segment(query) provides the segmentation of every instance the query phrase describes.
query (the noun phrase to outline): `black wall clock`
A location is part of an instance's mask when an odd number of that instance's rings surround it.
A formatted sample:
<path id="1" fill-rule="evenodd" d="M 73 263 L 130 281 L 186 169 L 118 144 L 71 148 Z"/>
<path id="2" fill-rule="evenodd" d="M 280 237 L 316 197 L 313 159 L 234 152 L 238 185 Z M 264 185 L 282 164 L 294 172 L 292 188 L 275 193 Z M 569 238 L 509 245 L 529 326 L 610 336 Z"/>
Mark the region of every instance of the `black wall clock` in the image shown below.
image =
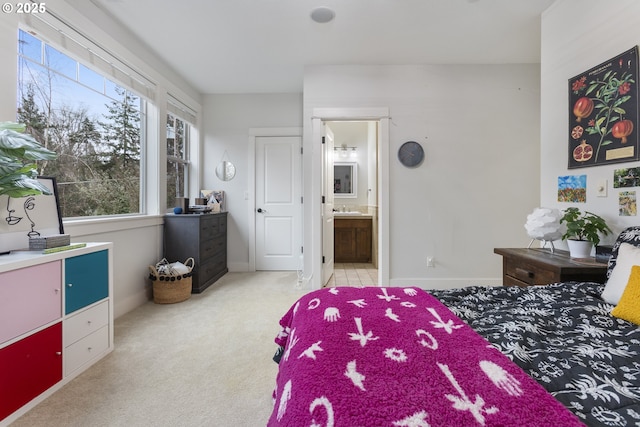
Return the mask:
<path id="1" fill-rule="evenodd" d="M 404 166 L 409 167 L 415 167 L 420 165 L 424 159 L 424 151 L 421 145 L 414 141 L 409 141 L 402 144 L 398 151 L 398 159 Z"/>

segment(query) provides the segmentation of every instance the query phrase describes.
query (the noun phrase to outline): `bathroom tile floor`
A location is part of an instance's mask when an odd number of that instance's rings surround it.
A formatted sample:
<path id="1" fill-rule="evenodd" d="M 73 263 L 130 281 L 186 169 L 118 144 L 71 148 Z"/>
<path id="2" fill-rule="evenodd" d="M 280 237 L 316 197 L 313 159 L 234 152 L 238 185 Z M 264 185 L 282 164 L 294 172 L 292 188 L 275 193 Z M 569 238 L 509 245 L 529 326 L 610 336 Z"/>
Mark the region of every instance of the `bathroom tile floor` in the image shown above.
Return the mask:
<path id="1" fill-rule="evenodd" d="M 336 263 L 334 266 L 334 273 L 327 284 L 326 287 L 345 286 L 357 287 L 372 286 L 377 286 L 378 282 L 378 271 L 372 264 L 350 263 Z"/>

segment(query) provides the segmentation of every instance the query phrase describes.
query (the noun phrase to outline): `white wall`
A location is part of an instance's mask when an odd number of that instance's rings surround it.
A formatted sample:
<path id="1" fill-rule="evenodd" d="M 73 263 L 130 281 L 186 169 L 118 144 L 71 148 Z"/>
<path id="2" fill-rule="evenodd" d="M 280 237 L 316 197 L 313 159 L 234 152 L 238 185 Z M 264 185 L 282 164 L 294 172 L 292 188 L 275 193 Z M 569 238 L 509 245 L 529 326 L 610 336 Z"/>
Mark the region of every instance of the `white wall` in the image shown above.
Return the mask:
<path id="1" fill-rule="evenodd" d="M 249 140 L 249 128 L 265 128 L 302 127 L 302 94 L 257 94 L 255 95 L 206 95 L 203 100 L 204 109 L 203 128 L 204 138 L 203 157 L 204 161 L 203 184 L 205 188 L 225 191 L 228 215 L 228 266 L 231 271 L 249 271 L 249 221 L 255 220 L 248 211 L 249 199 L 255 195 L 248 193 L 250 186 L 248 180 L 250 168 L 255 168 L 249 162 L 248 144 Z M 215 168 L 227 151 L 228 159 L 236 166 L 236 176 L 232 181 L 223 182 L 215 176 Z"/>
<path id="2" fill-rule="evenodd" d="M 0 121 L 15 121 L 16 117 L 17 69 L 17 39 L 18 17 L 16 14 L 3 14 L 0 15 L 0 57 L 4 66 L 0 67 Z"/>
<path id="3" fill-rule="evenodd" d="M 390 197 L 390 281 L 392 285 L 416 284 L 429 288 L 454 287 L 478 283 L 501 284 L 501 258 L 493 253 L 493 247 L 526 246 L 529 241 L 523 226 L 527 215 L 538 205 L 539 183 L 539 67 L 535 65 L 455 66 L 309 66 L 305 71 L 304 98 L 305 153 L 313 153 L 310 126 L 314 108 L 389 108 L 391 118 L 389 159 L 379 159 L 389 163 Z M 398 163 L 396 155 L 398 147 L 409 139 L 423 144 L 427 156 L 424 164 L 416 169 L 406 169 Z M 319 177 L 309 176 L 305 171 L 305 191 L 315 198 L 319 192 Z M 320 242 L 310 242 L 313 234 L 305 232 L 305 256 L 311 243 L 317 254 Z M 320 212 L 311 212 L 305 223 L 319 221 Z M 436 268 L 427 268 L 426 260 L 429 255 L 435 258 Z M 305 276 L 313 275 L 314 271 L 305 271 Z"/>
<path id="4" fill-rule="evenodd" d="M 557 0 L 542 16 L 541 97 L 541 162 L 540 205 L 563 209 L 573 206 L 588 210 L 604 217 L 615 232 L 602 243 L 611 243 L 620 230 L 628 226 L 638 224 L 638 217 L 618 217 L 618 201 L 619 189 L 613 189 L 613 169 L 640 166 L 639 162 L 623 163 L 568 170 L 568 80 L 573 77 L 631 48 L 640 42 L 640 2 L 633 0 L 604 1 L 600 0 Z M 587 174 L 587 200 L 586 204 L 561 203 L 557 201 L 557 176 Z M 608 183 L 608 197 L 596 197 L 596 187 L 598 182 L 606 179 Z"/>

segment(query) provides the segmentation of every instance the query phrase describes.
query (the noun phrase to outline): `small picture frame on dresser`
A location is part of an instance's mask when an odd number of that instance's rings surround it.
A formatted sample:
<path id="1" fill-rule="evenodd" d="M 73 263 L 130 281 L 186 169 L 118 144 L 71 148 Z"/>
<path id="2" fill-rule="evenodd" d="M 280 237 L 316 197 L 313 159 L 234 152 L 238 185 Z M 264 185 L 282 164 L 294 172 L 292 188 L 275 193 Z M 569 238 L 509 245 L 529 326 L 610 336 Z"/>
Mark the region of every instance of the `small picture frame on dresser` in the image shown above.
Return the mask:
<path id="1" fill-rule="evenodd" d="M 64 230 L 58 194 L 57 183 L 55 177 L 45 176 L 40 176 L 36 179 L 51 191 L 51 195 L 37 195 L 18 198 L 10 198 L 6 196 L 0 196 L 0 205 L 3 221 L 0 221 L 0 253 L 29 248 L 29 239 L 35 237 L 58 235 L 64 234 Z"/>

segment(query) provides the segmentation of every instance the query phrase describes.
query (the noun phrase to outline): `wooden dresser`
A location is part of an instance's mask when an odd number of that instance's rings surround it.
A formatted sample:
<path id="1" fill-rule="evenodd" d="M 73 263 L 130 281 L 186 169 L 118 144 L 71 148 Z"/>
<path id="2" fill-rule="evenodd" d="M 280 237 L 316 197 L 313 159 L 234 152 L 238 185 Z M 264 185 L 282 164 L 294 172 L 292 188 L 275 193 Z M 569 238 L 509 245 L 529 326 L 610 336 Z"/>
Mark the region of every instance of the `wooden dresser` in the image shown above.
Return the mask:
<path id="1" fill-rule="evenodd" d="M 164 223 L 164 257 L 170 262 L 178 261 L 182 262 L 193 256 L 195 263 L 192 279 L 192 293 L 200 293 L 228 272 L 227 263 L 227 212 L 219 213 L 166 215 Z"/>
<path id="2" fill-rule="evenodd" d="M 567 251 L 556 250 L 552 254 L 549 249 L 538 248 L 534 249 L 518 248 L 495 248 L 493 252 L 503 256 L 503 286 L 518 286 L 541 285 L 559 282 L 576 281 L 604 283 L 606 278 L 607 263 L 597 262 L 594 258 L 576 259 L 570 257 Z"/>

